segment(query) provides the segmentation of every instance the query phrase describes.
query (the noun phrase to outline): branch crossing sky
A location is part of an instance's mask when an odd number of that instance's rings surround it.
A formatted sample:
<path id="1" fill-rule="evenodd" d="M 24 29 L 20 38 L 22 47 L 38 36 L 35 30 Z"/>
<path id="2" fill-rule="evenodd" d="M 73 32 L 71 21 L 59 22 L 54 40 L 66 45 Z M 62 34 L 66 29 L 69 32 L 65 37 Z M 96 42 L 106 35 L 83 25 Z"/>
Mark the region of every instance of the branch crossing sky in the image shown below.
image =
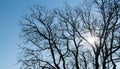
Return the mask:
<path id="1" fill-rule="evenodd" d="M 19 49 L 18 44 L 23 40 L 19 38 L 20 28 L 18 23 L 19 21 L 24 15 L 25 14 L 29 11 L 28 8 L 29 7 L 33 6 L 31 5 L 35 5 L 37 4 L 46 6 L 47 8 L 60 7 L 64 5 L 62 4 L 66 1 L 72 5 L 78 4 L 77 3 L 81 0 L 0 0 L 0 69 L 19 69 L 19 65 L 17 63 L 17 59 L 19 51 L 20 53 Z"/>

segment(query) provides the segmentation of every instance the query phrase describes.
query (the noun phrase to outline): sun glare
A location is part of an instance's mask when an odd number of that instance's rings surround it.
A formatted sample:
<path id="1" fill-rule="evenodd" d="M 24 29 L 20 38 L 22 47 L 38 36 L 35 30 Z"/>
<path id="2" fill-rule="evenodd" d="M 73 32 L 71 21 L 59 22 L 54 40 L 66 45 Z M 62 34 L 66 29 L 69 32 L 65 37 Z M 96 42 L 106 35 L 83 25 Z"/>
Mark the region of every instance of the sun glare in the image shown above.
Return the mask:
<path id="1" fill-rule="evenodd" d="M 90 33 L 86 33 L 84 36 L 87 41 L 87 44 L 94 46 L 96 42 L 97 44 L 98 42 L 98 37 L 94 34 L 91 35 Z"/>
<path id="2" fill-rule="evenodd" d="M 95 41 L 95 37 L 90 36 L 89 35 L 87 39 L 90 44 L 94 45 Z"/>

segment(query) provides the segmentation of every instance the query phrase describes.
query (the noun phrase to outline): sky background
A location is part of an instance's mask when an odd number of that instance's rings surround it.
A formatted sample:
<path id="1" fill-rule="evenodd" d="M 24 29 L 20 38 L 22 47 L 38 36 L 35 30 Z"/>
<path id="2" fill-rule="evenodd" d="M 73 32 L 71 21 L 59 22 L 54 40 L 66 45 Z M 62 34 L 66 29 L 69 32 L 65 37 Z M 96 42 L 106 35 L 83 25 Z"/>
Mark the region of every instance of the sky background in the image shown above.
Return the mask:
<path id="1" fill-rule="evenodd" d="M 68 1 L 68 3 L 72 4 L 70 5 L 75 5 L 81 0 L 0 0 L 0 69 L 19 69 L 19 65 L 17 64 L 17 60 L 18 54 L 20 51 L 18 46 L 21 41 L 22 41 L 19 36 L 20 30 L 20 26 L 18 25 L 19 21 L 24 15 L 25 14 L 29 11 L 28 8 L 29 7 L 33 6 L 31 5 L 35 5 L 37 4 L 46 6 L 48 8 L 60 7 L 63 6 L 63 2 Z"/>

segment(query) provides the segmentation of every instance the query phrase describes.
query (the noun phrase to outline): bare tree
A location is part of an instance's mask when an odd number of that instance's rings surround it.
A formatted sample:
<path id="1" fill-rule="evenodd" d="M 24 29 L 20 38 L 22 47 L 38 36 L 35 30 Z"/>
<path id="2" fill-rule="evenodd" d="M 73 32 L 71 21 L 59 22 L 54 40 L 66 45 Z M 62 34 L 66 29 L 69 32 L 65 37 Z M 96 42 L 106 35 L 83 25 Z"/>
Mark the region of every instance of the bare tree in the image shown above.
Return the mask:
<path id="1" fill-rule="evenodd" d="M 49 10 L 43 7 L 39 6 L 35 6 L 31 8 L 31 14 L 24 17 L 20 22 L 22 29 L 22 35 L 29 44 L 28 46 L 23 46 L 21 47 L 23 52 L 22 57 L 20 57 L 19 62 L 23 63 L 21 68 L 28 69 L 28 68 L 39 69 L 115 69 L 119 68 L 119 66 L 117 67 L 118 63 L 120 63 L 120 0 L 94 0 L 89 3 L 88 3 L 84 6 L 73 7 L 66 5 L 64 9 L 57 9 Z M 90 35 L 94 40 L 92 43 L 88 40 Z"/>
<path id="2" fill-rule="evenodd" d="M 106 68 L 110 69 L 111 67 L 109 66 L 113 66 L 112 67 L 112 69 L 116 69 L 116 63 L 118 60 L 118 63 L 120 58 L 118 54 L 119 53 L 120 43 L 119 44 L 120 34 L 120 24 L 119 20 L 120 16 L 120 1 L 118 0 L 105 0 L 97 1 L 99 0 L 94 0 L 94 1 L 96 4 L 100 13 L 101 17 L 101 24 L 100 26 L 102 27 L 99 27 L 99 31 L 100 31 L 98 35 L 99 35 L 99 44 L 96 45 L 97 49 L 95 52 L 96 60 L 98 62 L 95 62 L 96 66 L 96 69 L 100 69 L 98 68 L 102 67 L 102 69 L 108 69 Z M 102 65 L 99 64 L 99 60 L 100 58 L 102 62 L 101 63 Z"/>

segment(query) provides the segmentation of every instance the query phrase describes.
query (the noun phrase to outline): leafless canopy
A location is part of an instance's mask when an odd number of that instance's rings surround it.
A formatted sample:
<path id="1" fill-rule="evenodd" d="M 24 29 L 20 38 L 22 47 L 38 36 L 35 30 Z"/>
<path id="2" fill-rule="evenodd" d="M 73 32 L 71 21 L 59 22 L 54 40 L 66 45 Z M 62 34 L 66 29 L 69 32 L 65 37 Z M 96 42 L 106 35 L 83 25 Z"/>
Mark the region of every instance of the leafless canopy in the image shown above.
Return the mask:
<path id="1" fill-rule="evenodd" d="M 22 35 L 26 41 L 26 42 L 30 44 L 26 46 L 21 46 L 23 52 L 20 56 L 20 59 L 18 60 L 22 65 L 21 69 L 72 69 L 116 69 L 120 68 L 119 66 L 120 60 L 120 0 L 94 0 L 90 2 L 83 6 L 73 7 L 67 5 L 62 9 L 57 9 L 49 10 L 43 7 L 39 6 L 34 6 L 30 9 L 31 13 L 23 18 L 20 22 L 21 25 Z M 96 39 L 93 44 L 88 41 L 88 36 L 92 36 Z"/>

